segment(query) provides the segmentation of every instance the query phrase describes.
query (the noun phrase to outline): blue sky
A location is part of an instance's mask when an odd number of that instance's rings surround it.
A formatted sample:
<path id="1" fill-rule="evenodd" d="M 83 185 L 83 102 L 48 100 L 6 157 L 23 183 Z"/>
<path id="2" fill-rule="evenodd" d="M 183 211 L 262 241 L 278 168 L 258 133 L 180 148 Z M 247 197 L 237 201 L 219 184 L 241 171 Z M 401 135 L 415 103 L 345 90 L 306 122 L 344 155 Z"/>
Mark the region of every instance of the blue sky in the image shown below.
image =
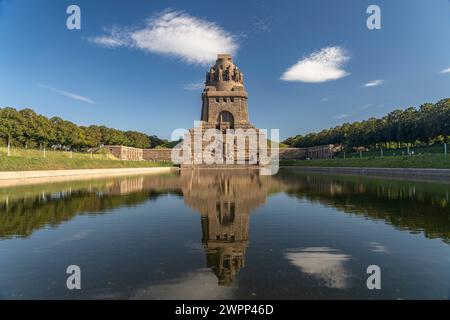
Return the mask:
<path id="1" fill-rule="evenodd" d="M 345 0 L 287 1 L 227 1 L 225 6 L 213 1 L 150 1 L 58 0 L 0 0 L 0 107 L 32 108 L 48 116 L 60 116 L 81 125 L 102 124 L 124 130 L 137 130 L 167 138 L 175 128 L 190 128 L 200 116 L 201 92 L 198 86 L 217 51 L 233 51 L 235 62 L 245 74 L 245 83 L 249 96 L 250 122 L 263 129 L 279 128 L 281 139 L 374 116 L 381 116 L 398 107 L 415 106 L 450 96 L 450 72 L 445 72 L 450 66 L 450 0 L 382 1 Z M 66 9 L 71 3 L 81 7 L 81 30 L 67 30 L 66 25 Z M 381 7 L 381 30 L 369 30 L 366 26 L 367 8 L 372 3 Z"/>

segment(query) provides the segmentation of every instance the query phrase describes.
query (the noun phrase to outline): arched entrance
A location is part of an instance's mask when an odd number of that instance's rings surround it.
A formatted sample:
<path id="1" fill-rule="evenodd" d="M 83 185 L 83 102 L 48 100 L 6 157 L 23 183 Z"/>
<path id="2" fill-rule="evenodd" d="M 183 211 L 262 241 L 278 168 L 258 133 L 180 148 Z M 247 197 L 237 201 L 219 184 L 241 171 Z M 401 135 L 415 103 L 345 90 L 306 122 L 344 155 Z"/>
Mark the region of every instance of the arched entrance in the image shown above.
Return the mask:
<path id="1" fill-rule="evenodd" d="M 220 125 L 222 123 L 228 123 L 228 125 L 230 129 L 234 129 L 234 118 L 232 114 L 230 112 L 226 111 L 223 111 L 219 113 L 217 121 L 219 124 Z"/>

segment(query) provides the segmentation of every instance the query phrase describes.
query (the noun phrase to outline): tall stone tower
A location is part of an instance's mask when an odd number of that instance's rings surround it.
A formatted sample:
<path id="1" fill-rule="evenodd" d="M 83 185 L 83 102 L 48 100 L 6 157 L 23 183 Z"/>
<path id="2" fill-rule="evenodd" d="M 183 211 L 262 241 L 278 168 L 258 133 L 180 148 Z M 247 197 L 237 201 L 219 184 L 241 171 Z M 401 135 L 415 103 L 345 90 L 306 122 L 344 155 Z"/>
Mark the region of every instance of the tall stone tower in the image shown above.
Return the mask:
<path id="1" fill-rule="evenodd" d="M 253 126 L 249 121 L 248 106 L 248 94 L 244 86 L 244 75 L 233 62 L 231 55 L 227 54 L 219 54 L 215 63 L 206 74 L 205 88 L 202 93 L 201 121 L 197 123 L 195 128 L 190 130 L 185 134 L 183 156 L 190 152 L 190 157 L 183 158 L 181 166 L 188 167 L 193 165 L 197 166 L 205 164 L 210 165 L 261 165 L 260 154 L 258 148 L 259 141 L 267 140 L 264 133 Z M 211 151 L 211 143 L 215 145 Z M 205 162 L 205 157 L 211 160 Z M 214 136 L 210 140 L 212 131 Z"/>
<path id="2" fill-rule="evenodd" d="M 249 122 L 248 107 L 247 101 L 248 95 L 245 89 L 243 74 L 233 62 L 231 55 L 227 54 L 219 54 L 215 63 L 206 74 L 205 88 L 202 94 L 202 104 L 201 119 L 205 128 L 216 128 L 222 131 L 241 128 L 243 129 L 254 128 Z"/>

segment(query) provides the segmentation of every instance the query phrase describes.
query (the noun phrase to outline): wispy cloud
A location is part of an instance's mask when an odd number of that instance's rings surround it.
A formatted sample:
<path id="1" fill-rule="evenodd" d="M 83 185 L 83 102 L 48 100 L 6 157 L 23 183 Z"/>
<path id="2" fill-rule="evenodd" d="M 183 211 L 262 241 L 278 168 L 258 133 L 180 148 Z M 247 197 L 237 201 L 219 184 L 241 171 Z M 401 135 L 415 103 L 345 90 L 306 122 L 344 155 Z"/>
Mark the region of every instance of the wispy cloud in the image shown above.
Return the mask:
<path id="1" fill-rule="evenodd" d="M 94 104 L 94 101 L 92 99 L 70 92 L 63 90 L 50 86 L 43 84 L 39 84 L 39 87 L 44 88 L 45 88 L 51 91 L 65 96 L 69 98 L 87 103 L 92 104 Z"/>
<path id="2" fill-rule="evenodd" d="M 450 68 L 445 69 L 440 71 L 441 74 L 445 74 L 450 73 Z"/>
<path id="3" fill-rule="evenodd" d="M 342 69 L 343 65 L 350 59 L 347 53 L 343 48 L 336 46 L 331 47 L 327 47 L 314 52 L 308 56 L 300 60 L 295 64 L 286 70 L 281 77 L 282 80 L 287 81 L 298 81 L 310 83 L 319 83 L 339 79 L 349 75 L 349 73 Z"/>
<path id="4" fill-rule="evenodd" d="M 125 28 L 121 28 L 117 26 L 114 26 L 106 30 L 107 34 L 102 36 L 92 37 L 88 38 L 89 41 L 98 45 L 108 48 L 114 48 L 124 46 L 131 45 L 130 40 L 130 31 Z"/>
<path id="5" fill-rule="evenodd" d="M 214 61 L 218 53 L 227 53 L 234 54 L 238 48 L 237 37 L 221 28 L 215 23 L 191 16 L 183 11 L 166 10 L 154 16 L 147 20 L 145 26 L 140 28 L 120 27 L 114 27 L 108 30 L 106 35 L 89 38 L 91 42 L 108 48 L 127 47 L 141 50 L 145 52 L 173 56 L 191 64 L 208 64 Z"/>
<path id="6" fill-rule="evenodd" d="M 363 87 L 373 87 L 382 85 L 385 82 L 382 80 L 372 80 L 367 83 L 363 85 L 365 86 Z"/>
<path id="7" fill-rule="evenodd" d="M 202 82 L 196 82 L 194 83 L 186 84 L 184 87 L 185 90 L 199 90 L 203 89 L 204 85 L 204 83 Z"/>
<path id="8" fill-rule="evenodd" d="M 341 115 L 337 115 L 333 117 L 337 119 L 340 120 L 347 118 L 351 116 L 350 114 L 339 114 Z"/>
<path id="9" fill-rule="evenodd" d="M 260 33 L 258 32 L 265 33 L 269 33 L 271 32 L 270 23 L 266 20 L 259 18 L 253 22 L 253 31 L 256 33 Z"/>

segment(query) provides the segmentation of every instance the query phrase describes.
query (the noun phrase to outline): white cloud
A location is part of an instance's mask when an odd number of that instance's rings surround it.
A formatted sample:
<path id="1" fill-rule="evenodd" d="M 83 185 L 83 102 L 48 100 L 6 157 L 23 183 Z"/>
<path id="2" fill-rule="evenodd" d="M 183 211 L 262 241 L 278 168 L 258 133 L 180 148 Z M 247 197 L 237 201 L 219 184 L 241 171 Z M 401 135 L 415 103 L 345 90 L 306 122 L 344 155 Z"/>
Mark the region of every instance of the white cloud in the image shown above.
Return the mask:
<path id="1" fill-rule="evenodd" d="M 204 85 L 204 83 L 202 82 L 196 82 L 194 83 L 186 84 L 184 87 L 185 90 L 199 90 L 203 89 Z"/>
<path id="2" fill-rule="evenodd" d="M 341 120 L 347 118 L 351 116 L 350 114 L 339 114 L 341 115 L 336 115 L 335 118 Z"/>
<path id="3" fill-rule="evenodd" d="M 342 78 L 350 74 L 341 68 L 349 60 L 349 56 L 343 48 L 336 46 L 333 47 L 327 47 L 313 53 L 307 57 L 301 59 L 294 65 L 287 69 L 281 77 L 282 80 L 289 81 L 298 81 L 310 83 L 319 83 Z"/>
<path id="4" fill-rule="evenodd" d="M 141 28 L 123 28 L 115 27 L 107 31 L 106 35 L 90 38 L 88 39 L 93 43 L 110 48 L 125 46 L 142 50 L 146 52 L 173 56 L 192 64 L 208 64 L 214 62 L 218 53 L 226 53 L 235 54 L 238 48 L 236 36 L 226 31 L 213 22 L 208 21 L 191 16 L 185 12 L 168 10 L 161 13 L 147 20 L 145 26 Z"/>
<path id="5" fill-rule="evenodd" d="M 378 86 L 384 83 L 384 81 L 382 80 L 372 80 L 368 82 L 369 83 L 364 84 L 364 87 L 371 87 Z"/>
<path id="6" fill-rule="evenodd" d="M 311 248 L 286 250 L 285 254 L 287 259 L 295 266 L 301 269 L 301 271 L 316 278 L 322 282 L 324 286 L 331 288 L 344 289 L 348 287 L 350 272 L 346 269 L 346 264 L 350 259 L 349 255 L 339 253 L 333 249 L 325 247 L 313 247 Z"/>
<path id="7" fill-rule="evenodd" d="M 92 104 L 94 104 L 94 101 L 92 99 L 73 93 L 63 90 L 53 87 L 43 84 L 39 84 L 40 87 L 48 89 L 54 92 L 65 96 L 69 98 L 87 103 Z"/>
<path id="8" fill-rule="evenodd" d="M 440 72 L 441 74 L 445 74 L 450 73 L 450 68 L 446 68 L 448 69 L 445 69 Z"/>

